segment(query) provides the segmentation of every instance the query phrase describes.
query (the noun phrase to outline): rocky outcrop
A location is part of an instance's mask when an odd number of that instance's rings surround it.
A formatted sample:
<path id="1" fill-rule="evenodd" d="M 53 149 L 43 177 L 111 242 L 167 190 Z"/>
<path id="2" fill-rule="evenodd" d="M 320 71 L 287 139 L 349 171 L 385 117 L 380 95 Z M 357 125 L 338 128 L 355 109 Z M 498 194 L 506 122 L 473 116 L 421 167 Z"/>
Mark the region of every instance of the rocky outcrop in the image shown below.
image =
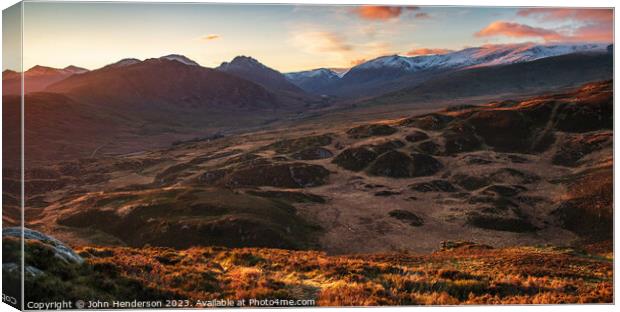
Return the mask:
<path id="1" fill-rule="evenodd" d="M 83 259 L 69 247 L 58 240 L 54 238 L 37 231 L 26 228 L 23 229 L 23 237 L 26 242 L 37 242 L 49 248 L 53 251 L 54 256 L 68 263 L 75 263 L 79 264 L 83 262 Z M 18 227 L 12 227 L 8 228 L 3 228 L 2 233 L 3 238 L 10 237 L 21 239 L 22 235 L 22 229 Z"/>

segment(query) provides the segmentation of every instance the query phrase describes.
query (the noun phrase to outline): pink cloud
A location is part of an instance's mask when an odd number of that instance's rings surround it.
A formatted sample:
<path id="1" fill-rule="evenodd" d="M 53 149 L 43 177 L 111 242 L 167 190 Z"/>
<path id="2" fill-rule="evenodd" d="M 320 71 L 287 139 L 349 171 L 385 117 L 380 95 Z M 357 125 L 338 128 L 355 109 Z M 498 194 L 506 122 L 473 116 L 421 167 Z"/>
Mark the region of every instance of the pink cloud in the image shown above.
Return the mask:
<path id="1" fill-rule="evenodd" d="M 520 10 L 516 13 L 520 16 L 526 17 L 531 16 L 546 20 L 567 20 L 567 19 L 593 23 L 608 22 L 613 22 L 613 10 L 609 9 L 583 9 L 555 8 L 529 8 Z"/>
<path id="2" fill-rule="evenodd" d="M 562 39 L 562 35 L 555 31 L 547 29 L 529 26 L 524 24 L 502 21 L 495 21 L 490 24 L 475 34 L 475 36 L 480 37 L 502 36 L 518 38 L 529 37 L 536 37 L 544 39 L 546 41 L 557 41 Z"/>
<path id="3" fill-rule="evenodd" d="M 438 48 L 418 48 L 420 49 L 415 49 L 405 53 L 409 56 L 426 55 L 433 54 L 443 54 L 448 53 L 453 51 L 453 50 Z"/>
<path id="4" fill-rule="evenodd" d="M 544 21 L 573 21 L 579 23 L 577 27 L 565 35 L 563 40 L 568 41 L 595 42 L 613 42 L 613 9 L 571 9 L 565 8 L 561 9 L 541 8 L 530 8 L 519 10 L 517 14 L 523 17 L 532 17 Z"/>
<path id="5" fill-rule="evenodd" d="M 357 8 L 354 11 L 358 16 L 364 19 L 371 20 L 386 20 L 393 19 L 398 17 L 406 10 L 419 10 L 419 7 L 411 6 L 381 6 L 365 5 Z"/>

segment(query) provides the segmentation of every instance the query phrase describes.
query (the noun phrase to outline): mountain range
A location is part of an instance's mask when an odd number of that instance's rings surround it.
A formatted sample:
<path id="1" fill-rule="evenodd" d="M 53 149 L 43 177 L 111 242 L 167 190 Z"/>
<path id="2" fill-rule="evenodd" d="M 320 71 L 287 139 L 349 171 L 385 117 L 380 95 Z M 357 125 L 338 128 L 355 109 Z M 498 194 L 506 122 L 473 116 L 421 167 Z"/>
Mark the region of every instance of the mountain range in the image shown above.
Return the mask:
<path id="1" fill-rule="evenodd" d="M 324 69 L 289 73 L 285 76 L 292 82 L 305 89 L 309 92 L 317 92 L 328 95 L 334 95 L 347 97 L 358 96 L 374 96 L 404 88 L 413 86 L 443 74 L 450 73 L 454 71 L 467 69 L 528 62 L 549 57 L 578 53 L 608 53 L 608 45 L 602 44 L 581 44 L 539 45 L 528 43 L 525 44 L 492 45 L 470 48 L 444 54 L 415 56 L 411 57 L 395 55 L 381 57 L 362 63 L 352 68 L 341 77 L 334 72 Z"/>
<path id="2" fill-rule="evenodd" d="M 51 84 L 55 83 L 75 74 L 81 74 L 89 71 L 83 68 L 71 65 L 64 68 L 55 68 L 37 65 L 24 72 L 24 91 L 25 93 L 42 91 Z M 22 76 L 20 73 L 10 70 L 5 70 L 2 75 L 3 81 L 3 94 L 21 94 L 21 82 Z"/>
<path id="3" fill-rule="evenodd" d="M 327 113 L 331 110 L 353 109 L 357 105 L 387 105 L 405 103 L 411 108 L 437 105 L 440 100 L 478 98 L 487 95 L 536 93 L 543 89 L 568 87 L 590 81 L 612 78 L 612 61 L 611 46 L 599 44 L 542 45 L 522 44 L 471 48 L 445 54 L 408 57 L 395 55 L 376 58 L 345 71 L 324 68 L 294 73 L 281 73 L 248 56 L 240 56 L 215 68 L 207 68 L 184 56 L 175 54 L 143 60 L 127 58 L 91 71 L 71 65 L 62 69 L 36 66 L 24 72 L 28 127 L 27 136 L 38 144 L 30 144 L 39 150 L 29 155 L 42 155 L 58 151 L 54 157 L 72 157 L 77 151 L 80 156 L 90 155 L 104 144 L 106 150 L 128 152 L 136 148 L 165 145 L 175 140 L 224 131 L 263 126 L 275 122 L 302 118 L 318 112 Z M 18 107 L 21 77 L 17 72 L 6 70 L 3 74 L 4 102 Z"/>

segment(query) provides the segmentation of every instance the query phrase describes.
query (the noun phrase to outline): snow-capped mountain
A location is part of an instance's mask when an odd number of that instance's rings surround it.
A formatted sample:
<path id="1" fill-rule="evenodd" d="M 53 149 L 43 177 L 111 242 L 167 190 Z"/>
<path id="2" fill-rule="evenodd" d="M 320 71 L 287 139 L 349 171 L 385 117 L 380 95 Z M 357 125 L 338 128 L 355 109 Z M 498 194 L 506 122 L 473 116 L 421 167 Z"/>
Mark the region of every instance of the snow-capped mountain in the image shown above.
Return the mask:
<path id="1" fill-rule="evenodd" d="M 185 56 L 177 54 L 172 54 L 164 56 L 157 58 L 163 60 L 167 60 L 176 61 L 186 65 L 193 66 L 200 66 L 198 63 L 192 60 Z M 112 68 L 116 68 L 128 66 L 136 64 L 143 62 L 142 60 L 135 58 L 125 58 L 104 67 Z"/>
<path id="2" fill-rule="evenodd" d="M 136 64 L 141 62 L 141 60 L 134 58 L 124 58 L 126 59 L 122 59 L 119 61 L 108 65 L 105 67 L 122 67 L 131 65 Z"/>
<path id="3" fill-rule="evenodd" d="M 607 44 L 572 44 L 540 45 L 529 43 L 524 44 L 489 45 L 474 47 L 444 54 L 415 56 L 411 57 L 396 55 L 385 56 L 374 59 L 353 67 L 340 79 L 323 91 L 327 94 L 343 96 L 372 96 L 397 90 L 405 87 L 409 87 L 440 75 L 446 74 L 456 70 L 529 62 L 545 58 L 577 53 L 607 53 Z"/>
<path id="4" fill-rule="evenodd" d="M 164 59 L 176 61 L 180 62 L 186 65 L 195 66 L 200 66 L 198 63 L 190 59 L 185 56 L 177 54 L 172 54 L 168 55 L 160 57 L 160 59 Z"/>
<path id="5" fill-rule="evenodd" d="M 607 44 L 575 44 L 553 45 L 514 44 L 512 45 L 488 45 L 480 47 L 468 48 L 462 50 L 444 54 L 408 57 L 396 55 L 385 56 L 374 59 L 359 65 L 351 69 L 359 70 L 389 68 L 412 72 L 435 69 L 458 68 L 489 66 L 526 62 L 548 57 L 557 56 L 567 54 L 585 52 L 605 52 L 607 48 Z"/>
<path id="6" fill-rule="evenodd" d="M 340 76 L 335 72 L 329 69 L 325 68 L 318 68 L 318 69 L 296 72 L 286 73 L 285 75 L 287 78 L 292 80 L 305 79 L 320 77 L 330 78 L 339 78 Z"/>
<path id="7" fill-rule="evenodd" d="M 320 91 L 327 87 L 334 82 L 340 79 L 341 77 L 338 73 L 326 68 L 320 68 L 318 69 L 288 73 L 284 75 L 289 81 L 310 93 L 320 93 Z"/>

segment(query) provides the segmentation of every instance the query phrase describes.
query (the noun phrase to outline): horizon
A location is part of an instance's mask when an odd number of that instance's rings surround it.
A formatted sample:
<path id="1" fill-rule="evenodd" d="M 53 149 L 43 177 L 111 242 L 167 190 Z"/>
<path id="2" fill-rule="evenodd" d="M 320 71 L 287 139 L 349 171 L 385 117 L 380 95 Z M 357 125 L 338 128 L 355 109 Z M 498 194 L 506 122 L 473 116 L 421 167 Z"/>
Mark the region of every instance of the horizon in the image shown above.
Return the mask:
<path id="1" fill-rule="evenodd" d="M 356 64 L 349 67 L 318 67 L 296 71 L 282 72 L 283 74 L 310 71 L 322 69 L 328 69 L 335 73 L 346 72 L 359 65 L 378 59 L 386 57 L 395 56 L 411 58 L 436 55 L 443 55 L 474 48 L 485 48 L 484 44 L 483 46 L 469 47 L 465 47 L 459 50 L 449 51 L 442 53 L 437 53 L 416 55 L 412 56 L 397 54 L 380 55 L 372 59 L 366 60 L 362 63 Z M 95 68 L 89 68 L 75 64 L 70 64 L 60 67 L 54 67 L 43 64 L 37 64 L 25 70 L 24 73 L 36 67 L 43 67 L 61 70 L 71 67 L 76 67 L 92 71 L 100 69 L 107 66 L 115 64 L 124 60 L 132 59 L 136 59 L 141 62 L 151 59 L 155 59 L 162 58 L 173 55 L 177 55 L 185 57 L 197 63 L 202 67 L 214 69 L 221 65 L 211 67 L 203 65 L 191 58 L 179 53 L 173 53 L 166 55 L 149 57 L 142 59 L 131 57 L 127 57 L 105 65 Z M 499 44 L 493 46 L 522 45 L 532 44 L 534 46 L 547 46 L 570 45 L 614 45 L 613 42 L 606 43 L 602 42 L 586 42 L 541 44 L 529 42 L 522 42 L 524 43 L 508 44 Z M 270 68 L 275 69 L 267 64 L 264 64 L 261 60 L 249 55 L 238 55 L 229 60 L 224 60 L 218 64 L 228 63 L 237 57 L 249 57 Z M 3 72 L 8 71 L 16 71 L 12 69 L 3 69 Z"/>
<path id="2" fill-rule="evenodd" d="M 323 68 L 350 68 L 366 61 L 389 55 L 413 56 L 445 53 L 483 45 L 533 43 L 537 44 L 590 43 L 613 44 L 613 10 L 604 8 L 589 9 L 571 8 L 488 8 L 409 6 L 300 5 L 202 4 L 147 3 L 35 3 L 24 3 L 24 45 L 23 68 L 28 69 L 38 65 L 61 68 L 71 65 L 93 70 L 126 58 L 145 59 L 172 54 L 184 55 L 205 67 L 213 68 L 240 55 L 251 56 L 267 66 L 284 73 Z M 3 69 L 19 70 L 21 65 L 3 63 Z M 313 22 L 318 15 L 325 21 L 320 24 Z M 2 41 L 11 40 L 11 36 L 5 36 Z M 140 13 L 140 21 L 132 19 Z"/>

